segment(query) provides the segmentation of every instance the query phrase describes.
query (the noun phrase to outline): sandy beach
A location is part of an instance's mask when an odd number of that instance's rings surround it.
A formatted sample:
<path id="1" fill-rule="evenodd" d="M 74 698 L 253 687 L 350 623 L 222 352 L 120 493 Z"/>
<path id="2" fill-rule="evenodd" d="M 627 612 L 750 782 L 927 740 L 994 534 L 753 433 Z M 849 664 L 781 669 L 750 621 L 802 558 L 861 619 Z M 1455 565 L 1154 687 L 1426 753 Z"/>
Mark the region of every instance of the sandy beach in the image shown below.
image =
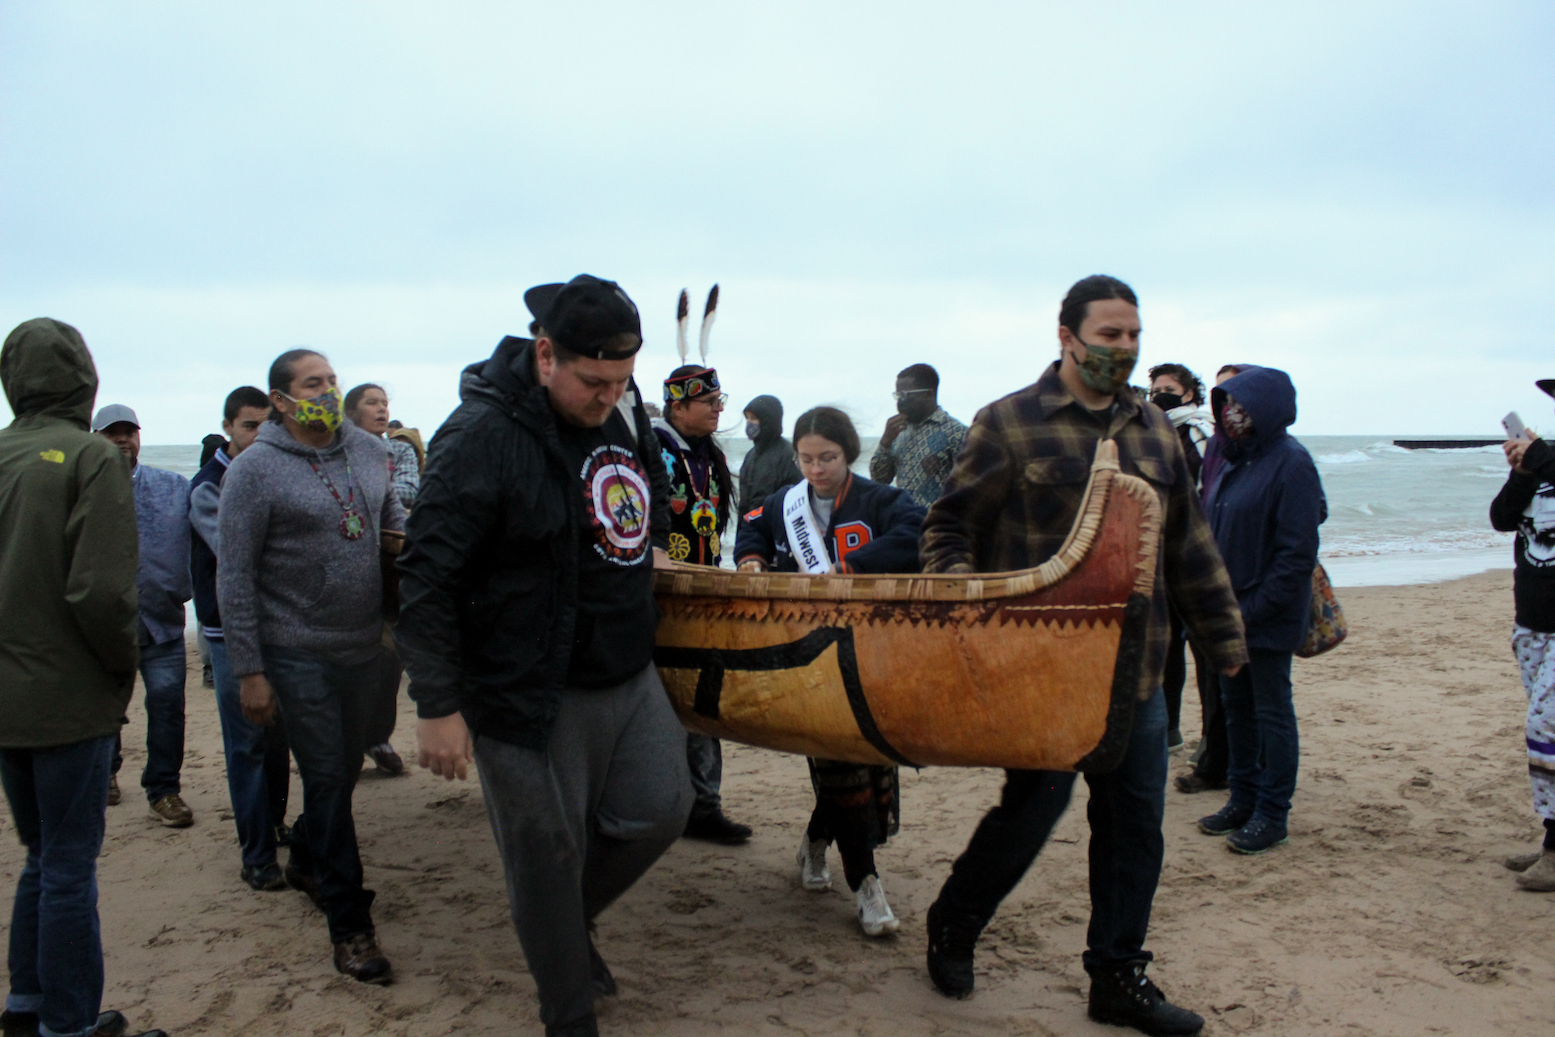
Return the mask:
<path id="1" fill-rule="evenodd" d="M 1435 585 L 1340 590 L 1352 625 L 1349 643 L 1327 657 L 1296 664 L 1303 756 L 1288 845 L 1262 858 L 1240 858 L 1192 827 L 1222 796 L 1167 794 L 1167 856 L 1152 927 L 1153 976 L 1173 999 L 1209 1017 L 1206 1034 L 1531 1035 L 1555 1031 L 1555 945 L 1547 937 L 1555 896 L 1519 892 L 1499 858 L 1536 842 L 1521 740 L 1524 698 L 1510 657 L 1511 573 L 1499 571 Z M 867 940 L 858 931 L 834 853 L 835 890 L 815 895 L 797 887 L 794 851 L 811 802 L 803 759 L 727 745 L 725 808 L 757 831 L 744 848 L 681 841 L 600 923 L 599 944 L 622 989 L 600 1007 L 602 1034 L 972 1035 L 1125 1033 L 1086 1020 L 1081 955 L 1088 912 L 1083 782 L 1052 843 L 978 944 L 978 993 L 968 1002 L 947 1001 L 932 989 L 923 967 L 925 910 L 981 813 L 998 795 L 999 772 L 937 769 L 903 774 L 903 833 L 877 854 L 886 890 L 903 923 L 897 939 Z M 190 830 L 163 830 L 147 816 L 138 784 L 146 722 L 138 689 L 125 733 L 124 804 L 110 808 L 100 875 L 108 1006 L 126 1012 L 133 1026 L 187 1035 L 540 1034 L 533 990 L 509 922 L 503 885 L 477 782 L 448 784 L 420 771 L 388 779 L 367 768 L 356 795 L 356 820 L 380 938 L 399 978 L 390 988 L 367 987 L 335 974 L 323 921 L 300 892 L 254 893 L 240 883 L 214 700 L 194 668 L 189 685 L 184 794 L 198 818 Z M 0 878 L 11 891 L 23 857 L 5 816 Z M 414 712 L 403 696 L 397 746 L 413 754 Z M 1182 726 L 1192 742 L 1199 715 L 1191 683 Z"/>

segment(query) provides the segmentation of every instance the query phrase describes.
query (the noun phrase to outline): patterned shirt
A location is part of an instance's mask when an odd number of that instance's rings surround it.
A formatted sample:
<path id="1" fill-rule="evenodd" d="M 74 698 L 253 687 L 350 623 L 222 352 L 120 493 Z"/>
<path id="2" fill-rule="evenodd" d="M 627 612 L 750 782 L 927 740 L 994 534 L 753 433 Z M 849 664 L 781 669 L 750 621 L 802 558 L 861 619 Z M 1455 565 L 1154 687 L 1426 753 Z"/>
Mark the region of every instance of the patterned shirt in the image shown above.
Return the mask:
<path id="1" fill-rule="evenodd" d="M 968 434 L 968 428 L 938 407 L 922 423 L 907 423 L 888 449 L 877 451 L 870 460 L 869 474 L 872 480 L 889 485 L 893 480 L 919 504 L 928 507 L 942 494 L 945 481 Z"/>
<path id="2" fill-rule="evenodd" d="M 926 572 L 999 572 L 1032 568 L 1057 553 L 1079 513 L 1098 441 L 1108 437 L 1117 443 L 1122 471 L 1143 478 L 1157 489 L 1163 508 L 1164 522 L 1140 694 L 1142 701 L 1160 684 L 1169 634 L 1167 599 L 1179 611 L 1193 639 L 1219 670 L 1240 665 L 1248 660 L 1241 614 L 1222 560 L 1198 503 L 1176 430 L 1157 408 L 1143 407 L 1131 392 L 1120 393 L 1110 411 L 1092 411 L 1075 399 L 1061 383 L 1056 361 L 1035 384 L 991 404 L 977 415 L 943 493 L 925 518 L 920 548 Z"/>
<path id="3" fill-rule="evenodd" d="M 419 491 L 419 481 L 420 477 L 418 459 L 414 448 L 410 443 L 397 439 L 385 439 L 390 465 L 390 482 L 391 488 L 408 513 Z"/>

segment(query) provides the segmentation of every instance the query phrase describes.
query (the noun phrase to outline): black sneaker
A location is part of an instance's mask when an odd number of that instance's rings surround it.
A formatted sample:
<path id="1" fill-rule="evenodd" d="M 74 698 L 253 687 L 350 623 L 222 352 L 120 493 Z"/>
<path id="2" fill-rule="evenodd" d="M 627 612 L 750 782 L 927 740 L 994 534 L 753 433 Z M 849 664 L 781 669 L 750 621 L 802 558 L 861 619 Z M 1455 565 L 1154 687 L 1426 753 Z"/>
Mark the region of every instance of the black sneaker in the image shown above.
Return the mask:
<path id="1" fill-rule="evenodd" d="M 391 776 L 402 775 L 405 771 L 405 766 L 402 759 L 390 743 L 386 742 L 370 747 L 366 750 L 366 755 L 372 759 L 377 769 Z"/>
<path id="2" fill-rule="evenodd" d="M 3 1028 L 4 1037 L 36 1037 L 39 1033 L 39 1018 L 36 1013 L 26 1012 L 15 1012 L 8 1010 L 0 1013 L 0 1024 Z"/>
<path id="3" fill-rule="evenodd" d="M 1200 819 L 1197 824 L 1202 833 L 1214 836 L 1224 836 L 1239 829 L 1251 819 L 1253 813 L 1252 808 L 1234 806 L 1229 803 L 1216 813 Z"/>
<path id="4" fill-rule="evenodd" d="M 748 826 L 731 821 L 720 810 L 703 816 L 689 818 L 684 831 L 684 837 L 705 840 L 730 845 L 744 844 L 752 836 L 752 829 Z"/>
<path id="5" fill-rule="evenodd" d="M 1132 1027 L 1152 1037 L 1189 1037 L 1201 1033 L 1205 1020 L 1195 1013 L 1171 1004 L 1145 974 L 1145 963 L 1139 962 L 1123 967 L 1088 969 L 1091 979 L 1088 1014 L 1093 1020 L 1114 1025 Z"/>
<path id="6" fill-rule="evenodd" d="M 927 912 L 926 925 L 928 938 L 927 965 L 931 980 L 939 991 L 946 996 L 957 999 L 966 999 L 972 994 L 974 987 L 974 949 L 982 927 L 969 919 L 953 916 L 937 899 Z"/>
<path id="7" fill-rule="evenodd" d="M 239 874 L 242 880 L 251 888 L 257 891 L 275 891 L 287 888 L 289 884 L 280 867 L 274 862 L 259 866 L 244 866 Z"/>
<path id="8" fill-rule="evenodd" d="M 1175 777 L 1174 783 L 1179 792 L 1186 794 L 1195 794 L 1206 791 L 1223 790 L 1228 787 L 1224 781 L 1215 782 L 1200 776 L 1196 770 L 1189 770 Z"/>
<path id="9" fill-rule="evenodd" d="M 275 825 L 274 828 L 276 842 L 278 847 L 290 847 L 292 836 L 292 828 L 283 822 Z"/>
<path id="10" fill-rule="evenodd" d="M 4 1037 L 36 1037 L 39 1033 L 39 1019 L 37 1013 L 22 1013 L 6 1011 L 0 1014 L 0 1024 L 3 1028 Z M 98 1037 L 122 1037 L 126 1034 L 128 1026 L 126 1016 L 115 1010 L 101 1012 L 92 1033 Z"/>
<path id="11" fill-rule="evenodd" d="M 565 1024 L 553 1025 L 547 1025 L 545 1031 L 547 1037 L 598 1037 L 597 1017 L 592 1012 L 586 1016 Z"/>
<path id="12" fill-rule="evenodd" d="M 128 1031 L 128 1022 L 126 1017 L 121 1013 L 115 1010 L 109 1010 L 101 1013 L 97 1020 L 96 1027 L 93 1031 L 94 1037 L 121 1037 Z"/>
<path id="13" fill-rule="evenodd" d="M 1264 853 L 1288 841 L 1286 829 L 1263 818 L 1253 818 L 1238 829 L 1228 834 L 1226 838 L 1231 849 L 1238 853 L 1246 855 L 1256 855 Z"/>

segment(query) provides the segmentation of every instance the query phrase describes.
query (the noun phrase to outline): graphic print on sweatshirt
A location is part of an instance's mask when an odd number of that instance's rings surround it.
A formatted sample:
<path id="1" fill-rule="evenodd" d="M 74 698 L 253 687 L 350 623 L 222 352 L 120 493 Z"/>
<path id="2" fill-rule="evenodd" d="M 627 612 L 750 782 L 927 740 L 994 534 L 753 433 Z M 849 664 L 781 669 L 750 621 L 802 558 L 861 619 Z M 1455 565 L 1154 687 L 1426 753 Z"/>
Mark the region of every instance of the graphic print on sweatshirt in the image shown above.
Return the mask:
<path id="1" fill-rule="evenodd" d="M 1519 526 L 1519 534 L 1526 563 L 1531 567 L 1544 568 L 1555 566 L 1555 484 L 1543 483 L 1539 488 L 1525 511 Z"/>
<path id="2" fill-rule="evenodd" d="M 624 447 L 608 444 L 597 447 L 587 455 L 580 471 L 585 493 L 589 525 L 595 536 L 594 549 L 603 558 L 618 565 L 631 566 L 639 562 L 647 551 L 650 518 L 649 505 L 650 493 L 647 479 L 632 451 Z"/>

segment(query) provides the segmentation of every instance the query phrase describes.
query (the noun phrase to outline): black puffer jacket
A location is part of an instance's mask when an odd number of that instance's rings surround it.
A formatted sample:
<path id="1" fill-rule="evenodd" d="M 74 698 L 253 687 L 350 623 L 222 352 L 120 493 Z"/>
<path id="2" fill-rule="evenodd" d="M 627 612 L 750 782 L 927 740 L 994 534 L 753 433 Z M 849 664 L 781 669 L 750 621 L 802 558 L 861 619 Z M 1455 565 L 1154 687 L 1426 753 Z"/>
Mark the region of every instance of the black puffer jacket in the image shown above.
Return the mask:
<path id="1" fill-rule="evenodd" d="M 460 404 L 432 439 L 419 494 L 407 525 L 407 549 L 399 560 L 402 608 L 396 638 L 420 717 L 436 717 L 462 712 L 472 732 L 521 746 L 543 750 L 554 723 L 573 647 L 583 504 L 582 484 L 564 457 L 546 390 L 535 381 L 533 341 L 506 337 L 490 359 L 464 369 Z M 651 494 L 651 540 L 656 547 L 666 546 L 669 527 L 668 485 L 658 444 L 634 383 L 627 397 Z"/>
<path id="2" fill-rule="evenodd" d="M 777 397 L 762 395 L 751 400 L 744 410 L 758 417 L 761 427 L 760 434 L 742 461 L 739 474 L 738 514 L 740 528 L 744 527 L 744 514 L 761 506 L 771 494 L 799 482 L 802 476 L 798 467 L 793 446 L 782 435 L 783 406 Z"/>

